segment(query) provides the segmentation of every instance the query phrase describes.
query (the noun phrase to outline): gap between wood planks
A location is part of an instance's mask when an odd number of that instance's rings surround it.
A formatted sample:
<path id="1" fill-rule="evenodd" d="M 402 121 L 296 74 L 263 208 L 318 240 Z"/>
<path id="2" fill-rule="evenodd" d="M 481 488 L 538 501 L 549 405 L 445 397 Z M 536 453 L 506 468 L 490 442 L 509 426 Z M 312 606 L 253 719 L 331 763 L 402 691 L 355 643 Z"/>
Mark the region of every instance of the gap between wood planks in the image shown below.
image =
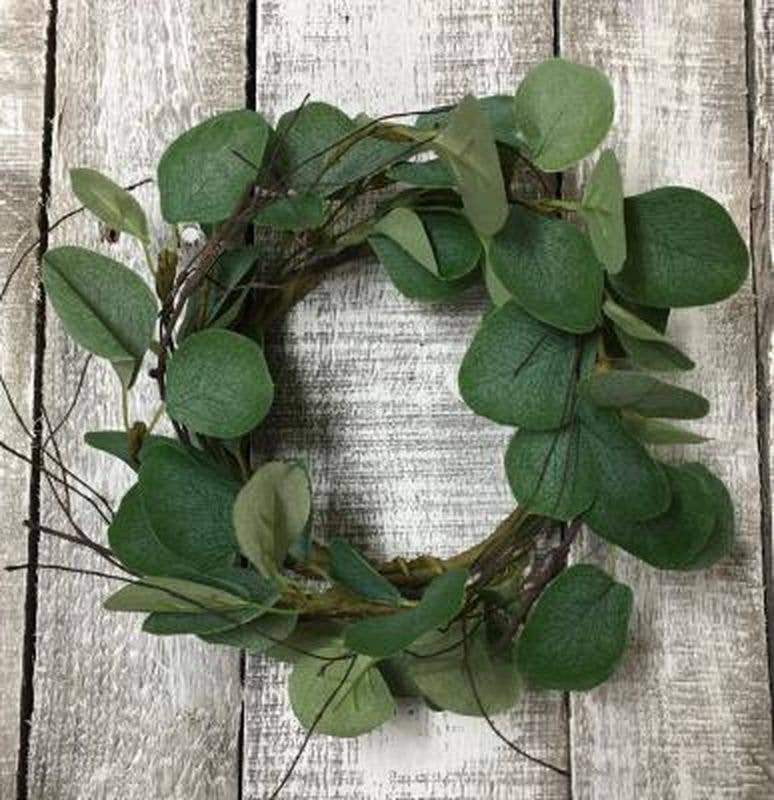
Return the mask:
<path id="1" fill-rule="evenodd" d="M 19 702 L 19 746 L 17 760 L 16 790 L 17 800 L 28 800 L 28 767 L 31 720 L 34 708 L 34 678 L 36 646 L 39 533 L 37 529 L 40 522 L 41 511 L 40 492 L 41 488 L 43 375 L 46 329 L 46 301 L 43 286 L 39 284 L 35 308 L 32 413 L 31 467 L 30 472 L 28 518 L 30 526 L 27 532 L 27 561 L 30 566 L 26 575 L 25 598 L 24 637 L 22 652 L 22 681 Z M 56 109 L 56 61 L 58 0 L 49 0 L 46 40 L 41 169 L 37 222 L 39 234 L 39 243 L 36 253 L 38 262 L 47 248 L 49 223 L 48 207 L 51 191 L 51 163 L 54 120 Z"/>
<path id="2" fill-rule="evenodd" d="M 770 222 L 771 184 L 770 122 L 767 112 L 767 70 L 772 68 L 767 62 L 768 43 L 771 31 L 764 29 L 767 23 L 765 1 L 758 14 L 760 0 L 745 0 L 744 11 L 745 24 L 748 141 L 748 172 L 750 193 L 749 220 L 749 235 L 755 315 L 756 351 L 756 405 L 761 515 L 761 546 L 770 694 L 773 732 L 774 726 L 774 548 L 772 540 L 771 443 L 771 415 L 772 411 L 770 351 L 774 332 L 774 277 L 771 273 Z"/>

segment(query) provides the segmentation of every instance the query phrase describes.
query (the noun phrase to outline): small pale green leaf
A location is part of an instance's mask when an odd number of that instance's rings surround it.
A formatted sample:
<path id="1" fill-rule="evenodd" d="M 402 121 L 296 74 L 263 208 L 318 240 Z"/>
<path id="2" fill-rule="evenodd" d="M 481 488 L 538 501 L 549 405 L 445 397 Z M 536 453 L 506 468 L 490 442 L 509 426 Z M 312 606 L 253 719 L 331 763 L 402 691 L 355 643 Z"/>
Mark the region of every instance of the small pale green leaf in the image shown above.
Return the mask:
<path id="1" fill-rule="evenodd" d="M 496 147 L 490 124 L 479 103 L 472 95 L 467 95 L 449 115 L 445 125 L 431 143 L 438 155 L 445 159 L 455 178 L 467 215 L 475 229 L 483 235 L 493 235 L 503 226 L 508 214 L 508 205 Z"/>
<path id="2" fill-rule="evenodd" d="M 264 576 L 271 578 L 277 575 L 291 548 L 298 547 L 306 531 L 311 510 L 311 493 L 308 475 L 303 467 L 296 462 L 277 461 L 265 464 L 258 469 L 240 491 L 233 508 L 233 517 L 237 540 L 241 551 Z"/>
<path id="3" fill-rule="evenodd" d="M 732 219 L 720 204 L 701 192 L 683 187 L 665 187 L 625 199 L 625 213 L 627 237 L 627 256 L 623 271 L 611 278 L 614 287 L 619 294 L 633 302 L 654 307 L 684 307 L 711 304 L 731 296 L 741 285 L 747 276 L 749 258 L 746 246 Z"/>
<path id="4" fill-rule="evenodd" d="M 309 730 L 316 721 L 315 732 L 320 734 L 341 737 L 355 737 L 375 729 L 392 717 L 395 711 L 395 703 L 381 674 L 373 665 L 373 660 L 359 655 L 353 663 L 350 658 L 327 663 L 317 658 L 303 658 L 296 664 L 289 678 L 288 687 L 290 702 L 296 716 L 303 727 Z M 325 656 L 329 651 L 322 650 L 319 655 Z"/>
<path id="5" fill-rule="evenodd" d="M 615 370 L 597 374 L 584 380 L 579 386 L 579 394 L 599 407 L 624 409 L 646 417 L 661 417 L 681 419 L 696 419 L 705 416 L 709 410 L 709 402 L 701 396 L 688 390 L 665 383 L 646 373 L 620 370 Z"/>
<path id="6" fill-rule="evenodd" d="M 206 609 L 213 610 L 226 610 L 243 609 L 246 604 L 244 599 L 216 588 L 181 579 L 149 576 L 144 578 L 142 583 L 128 584 L 110 596 L 104 603 L 105 609 L 113 611 L 142 612 L 198 612 Z"/>
<path id="7" fill-rule="evenodd" d="M 586 224 L 595 254 L 609 272 L 616 273 L 622 269 L 626 256 L 626 232 L 624 218 L 623 186 L 619 164 L 612 150 L 604 150 L 594 168 L 585 187 L 580 212 Z"/>
<path id="8" fill-rule="evenodd" d="M 432 274 L 438 277 L 439 271 L 432 245 L 420 217 L 412 210 L 401 206 L 392 210 L 378 221 L 373 227 L 374 232 L 390 239 L 403 249 L 415 261 L 420 264 Z"/>
<path id="9" fill-rule="evenodd" d="M 517 643 L 516 659 L 519 670 L 530 685 L 537 688 L 579 691 L 591 689 L 608 679 L 619 663 L 626 647 L 633 597 L 630 587 L 616 582 L 600 569 L 591 565 L 581 564 L 568 568 L 549 584 L 531 612 Z"/>
<path id="10" fill-rule="evenodd" d="M 517 139 L 525 143 L 528 157 L 542 170 L 552 172 L 564 170 L 593 151 L 607 135 L 613 119 L 614 105 L 613 91 L 607 78 L 596 69 L 555 58 L 544 62 L 531 69 L 518 87 L 515 97 L 515 125 Z"/>
<path id="11" fill-rule="evenodd" d="M 148 225 L 144 211 L 132 194 L 98 171 L 87 168 L 75 168 L 70 170 L 70 178 L 73 191 L 80 202 L 111 229 L 120 232 L 125 232 L 147 243 L 149 239 Z"/>
<path id="12" fill-rule="evenodd" d="M 172 418 L 195 432 L 224 439 L 236 438 L 249 432 L 261 422 L 268 412 L 273 401 L 274 387 L 262 350 L 255 342 L 242 335 L 226 330 L 207 330 L 192 335 L 183 341 L 170 360 L 167 371 L 167 411 Z"/>
<path id="13" fill-rule="evenodd" d="M 418 605 L 414 608 L 381 617 L 371 617 L 351 624 L 345 630 L 344 640 L 347 647 L 356 652 L 376 658 L 385 658 L 401 651 L 425 633 L 448 623 L 458 614 L 462 607 L 468 572 L 462 569 L 453 569 L 433 579 L 427 587 Z"/>
<path id="14" fill-rule="evenodd" d="M 692 431 L 670 423 L 655 419 L 650 419 L 627 412 L 622 415 L 622 421 L 626 431 L 641 443 L 655 445 L 690 444 L 700 444 L 710 440 L 708 438 Z"/>
<path id="15" fill-rule="evenodd" d="M 576 383 L 584 345 L 581 339 L 536 320 L 511 301 L 486 316 L 463 359 L 458 376 L 460 392 L 467 405 L 476 413 L 498 422 L 534 430 L 551 430 L 568 422 L 573 413 Z"/>
<path id="16" fill-rule="evenodd" d="M 237 550 L 231 515 L 232 507 L 239 488 L 238 484 L 223 476 L 218 470 L 176 445 L 158 444 L 146 451 L 139 475 L 139 485 L 145 513 L 153 531 L 161 543 L 184 561 L 206 572 L 233 563 Z"/>
<path id="17" fill-rule="evenodd" d="M 518 206 L 512 206 L 505 227 L 492 239 L 489 249 L 489 260 L 495 274 L 505 289 L 531 314 L 549 324 L 572 333 L 585 333 L 595 328 L 599 323 L 603 286 L 603 269 L 594 254 L 588 237 L 567 221 L 541 216 Z"/>
<path id="18" fill-rule="evenodd" d="M 250 110 L 236 110 L 217 115 L 185 132 L 172 143 L 163 154 L 158 166 L 158 181 L 162 213 L 166 222 L 218 222 L 227 218 L 233 213 L 249 185 L 257 178 L 269 134 L 269 127 L 260 115 Z"/>
<path id="19" fill-rule="evenodd" d="M 484 264 L 484 280 L 486 289 L 490 299 L 495 306 L 501 306 L 513 299 L 511 295 L 496 275 L 488 258 L 486 258 Z"/>
<path id="20" fill-rule="evenodd" d="M 67 246 L 48 251 L 43 257 L 42 280 L 49 299 L 69 335 L 86 350 L 111 362 L 125 384 L 130 385 L 152 340 L 157 314 L 157 303 L 149 287 L 130 269 L 114 260 L 83 248 Z"/>
<path id="21" fill-rule="evenodd" d="M 326 207 L 323 199 L 320 195 L 312 193 L 303 193 L 280 198 L 271 202 L 259 211 L 253 219 L 253 223 L 258 226 L 271 227 L 279 230 L 292 231 L 312 229 L 320 226 L 325 218 Z"/>
<path id="22" fill-rule="evenodd" d="M 444 632 L 436 631 L 429 632 L 413 645 L 406 657 L 409 675 L 421 693 L 434 707 L 468 716 L 482 716 L 482 709 L 488 715 L 501 713 L 513 707 L 521 696 L 522 680 L 515 664 L 514 645 L 500 646 L 487 640 L 485 628 L 481 626 L 473 632 L 468 628 L 467 648 L 463 648 L 463 632 L 458 622 Z M 467 669 L 464 661 L 467 649 Z M 471 676 L 475 686 L 475 693 L 471 684 Z"/>
<path id="23" fill-rule="evenodd" d="M 336 538 L 332 540 L 328 546 L 330 562 L 329 566 L 331 578 L 355 594 L 369 601 L 395 606 L 400 605 L 403 599 L 398 589 L 378 572 L 374 568 L 363 556 L 343 539 Z"/>

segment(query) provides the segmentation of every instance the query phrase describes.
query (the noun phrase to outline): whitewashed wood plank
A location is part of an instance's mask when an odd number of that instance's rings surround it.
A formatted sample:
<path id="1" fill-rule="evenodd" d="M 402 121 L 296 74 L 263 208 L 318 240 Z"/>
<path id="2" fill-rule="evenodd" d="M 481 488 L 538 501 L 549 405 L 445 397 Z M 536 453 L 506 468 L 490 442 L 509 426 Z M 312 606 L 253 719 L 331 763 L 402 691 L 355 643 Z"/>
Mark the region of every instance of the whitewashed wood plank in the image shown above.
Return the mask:
<path id="1" fill-rule="evenodd" d="M 99 608 L 100 601 L 114 586 L 102 580 L 43 572 L 40 581 L 35 699 L 29 775 L 30 797 L 36 800 L 66 798 L 119 798 L 129 800 L 160 798 L 235 800 L 238 794 L 238 727 L 241 700 L 238 655 L 214 650 L 191 638 L 159 639 L 140 633 L 140 617 L 110 615 Z M 66 174 L 72 166 L 92 165 L 124 184 L 152 174 L 163 148 L 177 133 L 216 111 L 244 105 L 246 3 L 226 0 L 169 0 L 148 4 L 64 0 L 59 3 L 57 63 L 57 118 L 52 165 L 52 219 L 75 205 Z M 85 447 L 81 439 L 83 430 L 120 427 L 118 383 L 111 369 L 95 363 L 90 370 L 77 410 L 61 437 L 64 460 L 106 494 L 117 500 L 130 481 L 130 474 L 122 465 Z M 46 357 L 46 401 L 55 422 L 71 399 L 84 355 L 50 319 Z M 57 231 L 52 244 L 78 242 L 130 263 L 146 276 L 138 247 L 128 240 L 111 247 L 100 242 L 96 221 L 81 215 Z M 101 562 L 47 541 L 40 560 L 93 567 Z M 148 419 L 157 402 L 153 382 L 146 378 L 131 403 L 133 416 Z M 64 523 L 49 492 L 42 515 L 58 528 Z M 79 508 L 78 517 L 87 529 L 100 530 L 94 516 Z M 159 222 L 153 190 L 138 195 L 154 209 L 154 221 Z"/>
<path id="2" fill-rule="evenodd" d="M 26 245 L 36 238 L 41 171 L 46 41 L 46 3 L 42 1 L 0 0 L 0 114 L 0 286 L 4 283 L 12 264 Z M 25 572 L 8 573 L 0 573 L 0 772 L 0 797 L 11 797 L 15 787 L 20 728 L 19 714 L 22 677 L 22 660 L 25 624 Z M 0 370 L 20 410 L 29 421 L 33 381 L 35 302 L 35 259 L 30 256 L 0 306 Z M 0 566 L 26 561 L 27 539 L 21 524 L 28 512 L 29 470 L 3 452 L 0 456 Z M 0 403 L 0 439 L 27 454 L 30 442 L 2 399 Z"/>
<path id="3" fill-rule="evenodd" d="M 307 458 L 311 466 L 315 492 L 317 534 L 348 536 L 377 555 L 431 551 L 446 555 L 484 536 L 513 505 L 503 474 L 502 455 L 509 431 L 473 417 L 456 395 L 456 369 L 484 308 L 479 295 L 456 307 L 424 307 L 401 298 L 374 264 L 362 263 L 319 288 L 290 319 L 281 351 L 274 353 L 279 391 L 274 420 L 282 452 Z M 527 67 L 552 53 L 552 4 L 508 0 L 444 1 L 291 0 L 258 3 L 256 48 L 258 109 L 277 114 L 298 104 L 305 94 L 339 104 L 349 112 L 381 113 L 427 107 L 459 98 L 468 90 L 480 93 L 511 92 Z M 381 730 L 353 741 L 314 737 L 283 798 L 563 798 L 569 792 L 566 779 L 521 760 L 496 740 L 483 722 L 409 707 Z M 245 799 L 264 798 L 279 779 L 303 737 L 286 700 L 284 668 L 251 657 L 246 675 Z M 508 734 L 535 753 L 560 765 L 566 762 L 566 727 L 561 697 L 532 697 L 501 722 Z"/>
<path id="4" fill-rule="evenodd" d="M 631 647 L 623 665 L 611 681 L 593 692 L 571 697 L 571 737 L 574 798 L 771 798 L 771 733 L 761 566 L 761 529 L 756 422 L 754 301 L 749 286 L 717 308 L 678 313 L 671 327 L 699 366 L 686 382 L 709 397 L 713 409 L 703 428 L 715 440 L 695 452 L 726 480 L 737 507 L 738 538 L 732 556 L 706 574 L 687 575 L 659 573 L 619 553 L 615 574 L 635 588 L 636 600 Z M 660 0 L 644 3 L 563 2 L 560 47 L 566 57 L 597 64 L 611 76 L 617 95 L 616 127 L 612 140 L 624 170 L 627 193 L 635 193 L 665 183 L 690 185 L 712 194 L 729 208 L 744 236 L 748 233 L 750 193 L 747 143 L 744 4 L 729 0 Z"/>

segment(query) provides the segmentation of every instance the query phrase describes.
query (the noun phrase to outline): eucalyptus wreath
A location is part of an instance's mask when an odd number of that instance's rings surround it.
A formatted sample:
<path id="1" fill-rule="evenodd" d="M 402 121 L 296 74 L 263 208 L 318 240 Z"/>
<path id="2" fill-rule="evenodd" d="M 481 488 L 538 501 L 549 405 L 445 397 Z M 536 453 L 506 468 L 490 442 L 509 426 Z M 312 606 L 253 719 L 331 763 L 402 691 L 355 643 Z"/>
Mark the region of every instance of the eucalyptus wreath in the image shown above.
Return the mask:
<path id="1" fill-rule="evenodd" d="M 554 58 L 531 69 L 512 96 L 465 97 L 453 105 L 403 114 L 352 118 L 334 106 L 306 100 L 271 127 L 259 113 L 242 109 L 219 114 L 181 134 L 164 152 L 155 177 L 167 233 L 158 249 L 143 209 L 130 191 L 90 168 L 72 169 L 72 190 L 109 231 L 136 239 L 151 279 L 104 255 L 72 245 L 47 250 L 41 278 L 48 298 L 68 334 L 85 350 L 113 364 L 123 397 L 124 429 L 87 432 L 86 443 L 124 461 L 137 475 L 114 514 L 107 510 L 107 547 L 80 532 L 59 534 L 102 554 L 124 584 L 103 603 L 109 611 L 144 613 L 143 631 L 160 636 L 190 635 L 290 663 L 289 702 L 306 731 L 350 738 L 372 730 L 394 716 L 396 696 L 418 697 L 432 709 L 487 717 L 512 708 L 525 688 L 585 691 L 609 679 L 624 654 L 633 600 L 632 590 L 593 563 L 568 564 L 568 551 L 582 524 L 606 542 L 661 570 L 705 569 L 729 552 L 734 534 L 734 508 L 723 482 L 701 463 L 664 464 L 650 446 L 700 443 L 703 437 L 673 421 L 698 419 L 709 411 L 707 399 L 652 374 L 688 371 L 695 365 L 666 335 L 670 309 L 716 303 L 737 291 L 748 273 L 747 247 L 720 204 L 695 189 L 669 186 L 624 198 L 620 166 L 612 149 L 602 150 L 577 196 L 561 195 L 557 175 L 594 152 L 609 132 L 615 111 L 612 87 L 598 70 Z M 517 505 L 487 538 L 448 559 L 427 554 L 376 563 L 343 538 L 318 541 L 310 524 L 314 481 L 302 460 L 267 461 L 258 433 L 273 403 L 274 385 L 264 353 L 264 339 L 297 303 L 341 266 L 374 253 L 400 294 L 419 302 L 450 302 L 482 282 L 491 301 L 459 367 L 459 394 L 473 412 L 515 430 L 504 456 L 505 473 Z M 130 420 L 126 398 L 141 378 L 156 381 L 161 405 L 151 421 Z M 203 232 L 200 249 L 184 258 L 180 227 L 194 225 Z M 165 413 L 170 436 L 155 432 Z"/>

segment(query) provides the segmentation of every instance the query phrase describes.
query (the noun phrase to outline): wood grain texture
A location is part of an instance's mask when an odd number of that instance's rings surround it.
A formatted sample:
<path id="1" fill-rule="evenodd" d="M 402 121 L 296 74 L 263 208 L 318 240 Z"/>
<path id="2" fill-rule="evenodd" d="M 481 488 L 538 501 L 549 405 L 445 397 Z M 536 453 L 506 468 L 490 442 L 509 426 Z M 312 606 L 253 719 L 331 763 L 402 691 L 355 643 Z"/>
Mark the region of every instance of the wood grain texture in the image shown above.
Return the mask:
<path id="1" fill-rule="evenodd" d="M 686 381 L 710 399 L 713 411 L 702 428 L 714 441 L 696 451 L 696 457 L 708 462 L 727 482 L 737 509 L 738 538 L 731 557 L 707 573 L 692 575 L 660 573 L 619 554 L 615 574 L 635 588 L 636 600 L 631 647 L 623 665 L 611 681 L 595 691 L 571 698 L 571 725 L 574 798 L 763 798 L 772 796 L 770 704 L 767 670 L 763 603 L 756 411 L 754 300 L 749 286 L 717 308 L 678 313 L 671 329 L 700 366 Z M 661 0 L 647 3 L 563 2 L 560 47 L 566 57 L 599 65 L 611 77 L 617 96 L 616 126 L 612 141 L 623 166 L 627 193 L 632 194 L 665 183 L 690 185 L 715 196 L 729 209 L 744 236 L 749 230 L 748 132 L 746 114 L 745 25 L 743 4 L 730 0 L 711 0 L 698 3 Z"/>
<path id="2" fill-rule="evenodd" d="M 374 263 L 363 263 L 331 278 L 296 311 L 273 355 L 278 395 L 273 421 L 283 453 L 304 457 L 310 464 L 316 501 L 315 530 L 320 536 L 343 535 L 377 555 L 431 551 L 446 555 L 483 537 L 513 505 L 501 465 L 509 430 L 473 417 L 456 394 L 456 369 L 484 309 L 481 295 L 470 296 L 459 306 L 428 307 L 402 299 Z M 381 2 L 377 0 L 258 2 L 257 35 L 257 109 L 276 115 L 298 104 L 305 94 L 339 104 L 349 113 L 410 110 L 457 99 L 469 90 L 478 93 L 511 92 L 527 67 L 552 53 L 551 4 L 508 0 Z M 483 721 L 407 707 L 383 729 L 355 741 L 314 737 L 283 798 L 558 798 L 568 796 L 567 780 L 516 757 L 495 739 Z M 303 736 L 286 700 L 286 669 L 253 657 L 247 664 L 244 797 L 251 800 L 265 797 L 286 769 Z M 507 733 L 528 749 L 560 765 L 566 762 L 566 725 L 561 697 L 529 696 L 522 707 L 500 721 Z"/>
<path id="3" fill-rule="evenodd" d="M 140 633 L 140 616 L 107 614 L 99 603 L 115 586 L 101 579 L 44 572 L 40 577 L 35 703 L 30 757 L 29 792 L 33 800 L 117 798 L 128 800 L 159 798 L 235 800 L 238 792 L 238 733 L 240 694 L 238 655 L 209 648 L 190 637 L 162 640 Z M 213 112 L 244 104 L 246 4 L 211 0 L 166 0 L 148 5 L 110 0 L 96 4 L 82 0 L 59 2 L 56 119 L 52 165 L 52 219 L 76 205 L 66 174 L 72 166 L 88 165 L 103 170 L 123 184 L 152 174 L 162 151 L 175 135 Z M 96 363 L 90 368 L 76 412 L 60 436 L 64 461 L 116 502 L 130 481 L 130 472 L 121 464 L 86 448 L 81 439 L 84 430 L 120 427 L 120 389 L 112 369 Z M 51 419 L 56 424 L 71 401 L 84 355 L 52 319 L 48 328 L 45 397 Z M 82 214 L 57 231 L 51 246 L 68 242 L 93 247 L 134 266 L 147 277 L 138 246 L 126 238 L 113 247 L 100 242 L 97 222 Z M 41 549 L 41 561 L 104 568 L 103 563 L 46 540 Z M 132 417 L 147 420 L 156 404 L 154 383 L 145 377 L 131 399 Z M 84 504 L 74 503 L 80 524 L 103 539 L 104 528 Z M 66 525 L 50 492 L 46 494 L 42 519 L 57 528 Z M 154 189 L 138 195 L 153 214 L 159 239 L 165 234 L 156 207 Z"/>
<path id="4" fill-rule="evenodd" d="M 13 261 L 36 236 L 41 171 L 45 64 L 46 3 L 42 1 L 0 0 L 0 151 L 0 285 L 5 281 Z M 22 658 L 25 621 L 25 595 L 26 575 L 23 571 L 12 573 L 1 571 L 0 576 L 0 797 L 11 797 L 14 791 L 19 743 L 19 708 L 22 678 Z M 29 258 L 0 306 L 0 371 L 19 409 L 29 419 L 33 378 L 35 296 L 35 267 L 33 258 Z M 21 524 L 28 512 L 28 469 L 4 453 L 0 458 L 0 566 L 26 561 L 27 539 Z M 28 453 L 30 444 L 3 398 L 0 403 L 0 439 L 21 451 Z"/>

